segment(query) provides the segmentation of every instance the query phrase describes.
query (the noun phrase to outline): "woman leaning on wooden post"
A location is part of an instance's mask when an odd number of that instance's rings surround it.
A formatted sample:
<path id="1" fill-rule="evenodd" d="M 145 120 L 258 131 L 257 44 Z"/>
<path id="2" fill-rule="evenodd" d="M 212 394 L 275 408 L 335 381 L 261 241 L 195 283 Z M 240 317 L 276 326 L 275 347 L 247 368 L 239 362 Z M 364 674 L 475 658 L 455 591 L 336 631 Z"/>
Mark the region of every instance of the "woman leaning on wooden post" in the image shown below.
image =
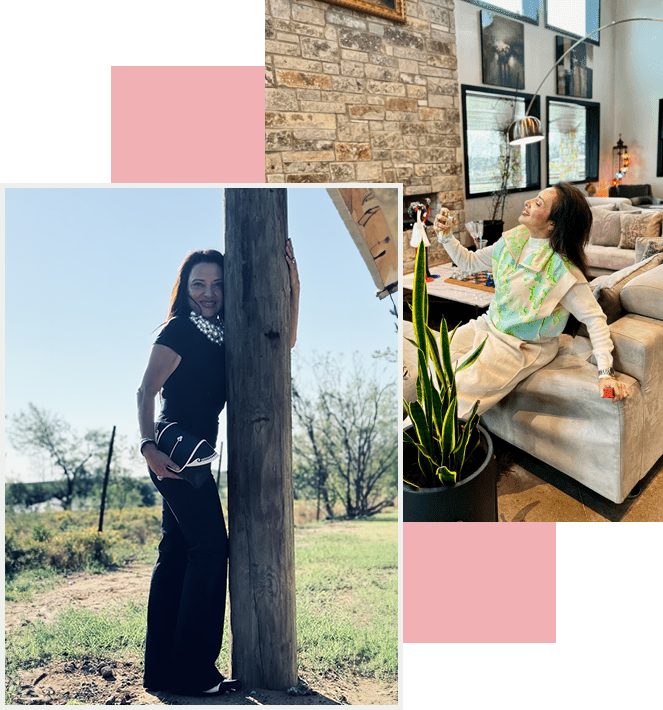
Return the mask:
<path id="1" fill-rule="evenodd" d="M 150 476 L 163 498 L 162 537 L 150 587 L 143 686 L 149 689 L 201 696 L 218 695 L 238 687 L 239 682 L 225 679 L 215 665 L 221 647 L 225 609 L 228 545 L 224 519 L 210 463 L 195 469 L 195 479 L 186 472 L 180 477 L 178 466 L 156 446 L 154 399 L 158 392 L 162 393 L 162 409 L 157 420 L 176 423 L 187 433 L 215 445 L 218 429 L 218 418 L 226 400 L 224 297 L 224 258 L 217 250 L 206 250 L 189 253 L 181 266 L 172 294 L 168 318 L 153 347 L 138 395 L 138 412 L 142 439 L 141 451 L 148 464 Z M 292 247 L 281 244 L 280 262 L 285 257 L 297 283 Z"/>

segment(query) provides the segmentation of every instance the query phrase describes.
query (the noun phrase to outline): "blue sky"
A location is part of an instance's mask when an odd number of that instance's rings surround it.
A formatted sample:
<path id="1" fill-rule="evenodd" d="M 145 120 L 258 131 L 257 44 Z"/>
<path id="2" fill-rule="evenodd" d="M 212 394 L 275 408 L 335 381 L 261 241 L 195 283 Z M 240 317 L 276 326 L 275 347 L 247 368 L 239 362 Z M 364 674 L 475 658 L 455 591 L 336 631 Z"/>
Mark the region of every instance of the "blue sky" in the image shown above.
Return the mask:
<path id="1" fill-rule="evenodd" d="M 138 438 L 134 400 L 158 326 L 165 320 L 171 290 L 182 258 L 190 249 L 223 248 L 223 189 L 219 188 L 14 188 L 5 190 L 6 349 L 5 356 L 5 412 L 8 418 L 31 403 L 63 416 L 79 433 L 94 428 L 112 429 L 113 424 L 132 441 Z M 324 187 L 288 190 L 290 230 L 303 286 L 295 361 L 309 358 L 316 352 L 348 356 L 356 350 L 368 360 L 375 349 L 398 348 L 390 299 L 378 300 L 372 278 Z M 39 474 L 7 446 L 6 476 L 37 481 Z"/>

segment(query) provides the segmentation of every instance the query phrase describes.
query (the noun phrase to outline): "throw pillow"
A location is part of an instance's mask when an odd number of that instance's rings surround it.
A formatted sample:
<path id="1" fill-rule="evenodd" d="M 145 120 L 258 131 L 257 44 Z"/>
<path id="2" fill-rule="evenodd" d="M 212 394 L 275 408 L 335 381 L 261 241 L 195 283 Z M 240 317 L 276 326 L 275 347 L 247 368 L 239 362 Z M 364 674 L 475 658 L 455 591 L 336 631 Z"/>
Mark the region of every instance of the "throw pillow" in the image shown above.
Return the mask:
<path id="1" fill-rule="evenodd" d="M 656 254 L 663 253 L 663 241 L 659 239 L 651 240 L 643 256 L 643 260 L 644 260 Z"/>
<path id="2" fill-rule="evenodd" d="M 644 211 L 641 208 L 632 206 L 632 204 L 625 203 L 621 201 L 618 205 L 618 209 L 621 211 L 632 212 L 640 212 Z"/>
<path id="3" fill-rule="evenodd" d="M 652 197 L 646 195 L 644 196 L 634 197 L 630 198 L 632 205 L 636 206 L 639 205 L 648 205 L 652 204 Z"/>
<path id="4" fill-rule="evenodd" d="M 622 305 L 627 312 L 663 320 L 663 264 L 632 279 L 621 291 L 620 298 Z"/>
<path id="5" fill-rule="evenodd" d="M 618 209 L 617 203 L 613 202 L 603 202 L 605 203 L 591 204 L 591 208 L 597 207 L 598 208 L 610 211 L 617 211 Z"/>
<path id="6" fill-rule="evenodd" d="M 635 252 L 635 261 L 636 263 L 645 259 L 654 254 L 663 252 L 663 237 L 651 239 L 640 237 L 636 239 Z"/>
<path id="7" fill-rule="evenodd" d="M 635 249 L 636 239 L 639 237 L 645 237 L 651 239 L 661 236 L 661 223 L 662 215 L 661 211 L 648 210 L 641 213 L 623 212 L 619 213 L 621 222 L 621 236 L 618 247 L 626 249 Z"/>
<path id="8" fill-rule="evenodd" d="M 606 316 L 608 325 L 620 318 L 624 312 L 620 300 L 620 292 L 632 279 L 653 269 L 663 263 L 663 253 L 652 256 L 644 261 L 635 264 L 613 273 L 607 279 L 599 281 L 593 293 L 595 297 Z M 585 325 L 581 323 L 577 336 L 590 337 Z"/>
<path id="9" fill-rule="evenodd" d="M 594 245 L 615 247 L 619 245 L 621 234 L 621 214 L 617 211 L 611 211 L 597 207 L 591 207 L 593 219 L 590 235 L 590 243 Z"/>

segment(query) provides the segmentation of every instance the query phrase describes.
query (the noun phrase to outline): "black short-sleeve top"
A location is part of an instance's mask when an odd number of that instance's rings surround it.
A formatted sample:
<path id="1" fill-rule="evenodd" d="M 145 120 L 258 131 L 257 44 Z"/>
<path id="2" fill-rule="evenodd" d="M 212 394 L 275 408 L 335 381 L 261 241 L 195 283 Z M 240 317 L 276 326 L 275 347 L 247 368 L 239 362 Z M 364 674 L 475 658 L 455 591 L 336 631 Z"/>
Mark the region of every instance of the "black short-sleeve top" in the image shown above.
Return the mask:
<path id="1" fill-rule="evenodd" d="M 218 417 L 225 404 L 226 398 L 225 365 L 225 347 L 223 343 L 219 345 L 208 339 L 187 316 L 175 316 L 167 322 L 156 339 L 155 344 L 167 346 L 181 356 L 181 362 L 164 384 L 162 391 L 163 402 L 159 420 L 176 421 L 188 432 L 207 439 L 211 444 L 215 445 L 218 429 Z"/>

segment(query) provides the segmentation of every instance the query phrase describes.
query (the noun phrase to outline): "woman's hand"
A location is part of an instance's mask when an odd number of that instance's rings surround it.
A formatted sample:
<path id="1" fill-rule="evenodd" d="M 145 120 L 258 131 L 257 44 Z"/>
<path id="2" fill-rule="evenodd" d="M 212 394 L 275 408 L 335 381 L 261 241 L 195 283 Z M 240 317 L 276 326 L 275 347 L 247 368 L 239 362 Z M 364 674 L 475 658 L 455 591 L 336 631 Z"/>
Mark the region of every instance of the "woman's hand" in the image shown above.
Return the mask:
<path id="1" fill-rule="evenodd" d="M 285 251 L 285 256 L 289 271 L 291 292 L 290 305 L 291 346 L 294 347 L 296 341 L 298 317 L 300 289 L 300 282 L 293 248 L 292 241 L 289 237 L 286 242 Z"/>
<path id="2" fill-rule="evenodd" d="M 451 232 L 453 224 L 456 222 L 455 218 L 449 218 L 449 208 L 443 207 L 438 215 L 436 216 L 434 224 L 434 229 L 438 234 L 441 232 L 447 234 Z"/>
<path id="3" fill-rule="evenodd" d="M 621 382 L 613 378 L 601 378 L 599 381 L 599 392 L 601 397 L 603 397 L 603 392 L 604 388 L 613 388 L 614 393 L 613 402 L 617 402 L 625 398 L 630 396 L 627 386 L 624 382 Z"/>
<path id="4" fill-rule="evenodd" d="M 292 241 L 289 237 L 286 242 L 285 252 L 287 265 L 289 269 L 291 290 L 298 293 L 300 288 L 300 282 L 293 248 Z"/>
<path id="5" fill-rule="evenodd" d="M 171 478 L 179 480 L 184 480 L 176 472 L 181 470 L 166 454 L 162 452 L 152 443 L 147 443 L 143 449 L 143 454 L 151 471 L 153 471 L 158 478 Z"/>

